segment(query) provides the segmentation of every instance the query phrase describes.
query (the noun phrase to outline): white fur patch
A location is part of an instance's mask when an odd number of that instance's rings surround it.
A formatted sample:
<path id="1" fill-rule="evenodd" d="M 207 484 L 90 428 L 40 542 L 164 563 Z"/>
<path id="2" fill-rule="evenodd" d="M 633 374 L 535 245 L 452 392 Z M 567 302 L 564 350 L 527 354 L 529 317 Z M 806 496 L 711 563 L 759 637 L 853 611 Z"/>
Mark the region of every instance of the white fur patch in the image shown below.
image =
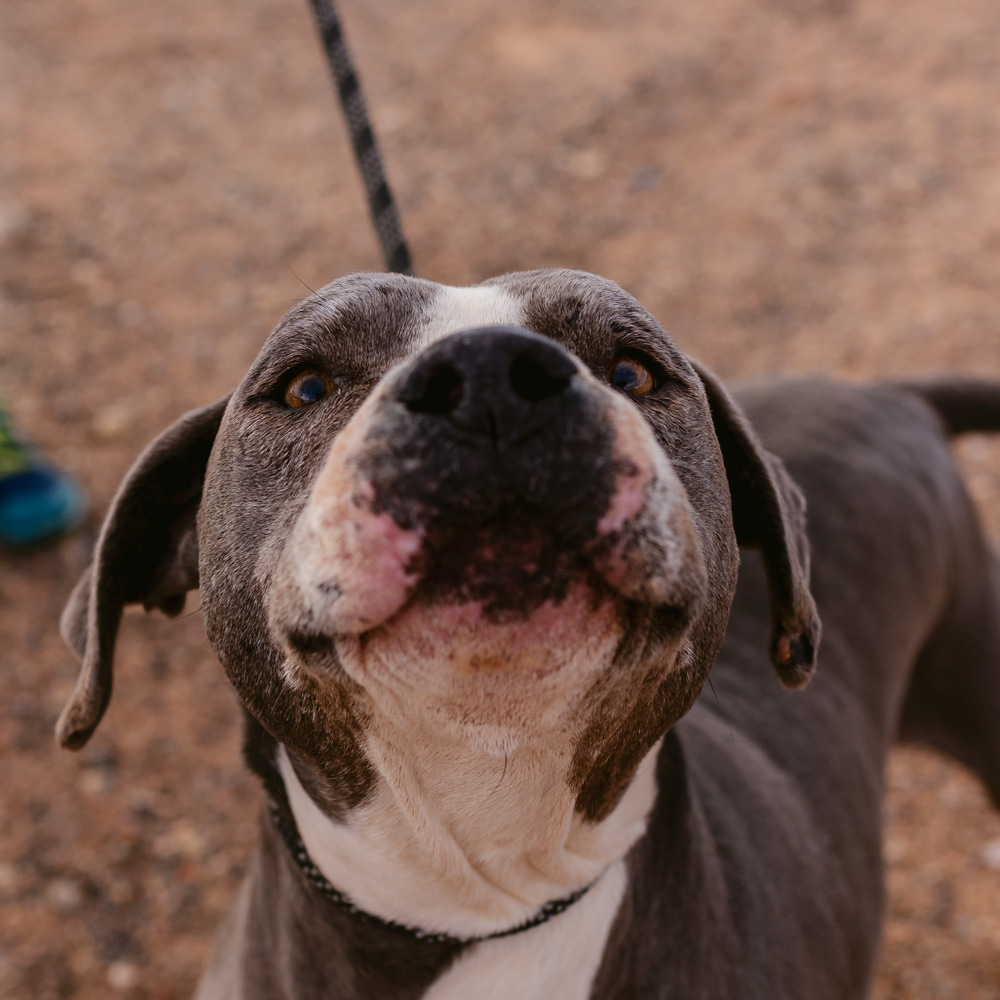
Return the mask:
<path id="1" fill-rule="evenodd" d="M 575 810 L 575 796 L 564 781 L 564 755 L 512 754 L 505 767 L 503 759 L 491 762 L 488 754 L 462 754 L 474 760 L 474 767 L 462 766 L 442 742 L 439 746 L 414 747 L 410 753 L 383 746 L 376 766 L 381 776 L 375 794 L 340 823 L 329 819 L 303 789 L 283 748 L 277 758 L 300 834 L 315 864 L 331 883 L 366 910 L 386 919 L 460 937 L 480 936 L 515 926 L 534 915 L 545 902 L 558 899 L 599 878 L 623 857 L 643 832 L 655 794 L 655 762 L 659 744 L 648 754 L 615 810 L 601 823 L 586 822 Z M 421 758 L 429 758 L 432 768 L 420 768 Z"/>
<path id="2" fill-rule="evenodd" d="M 420 347 L 424 348 L 449 335 L 460 331 L 489 326 L 523 326 L 525 317 L 522 303 L 508 290 L 495 286 L 479 286 L 467 287 L 439 286 L 437 295 L 428 309 L 419 332 Z"/>
<path id="3" fill-rule="evenodd" d="M 602 958 L 606 941 L 626 887 L 626 866 L 623 860 L 611 865 L 585 896 L 566 911 L 545 924 L 516 935 L 475 945 L 454 964 L 425 994 L 426 1000 L 587 1000 Z"/>

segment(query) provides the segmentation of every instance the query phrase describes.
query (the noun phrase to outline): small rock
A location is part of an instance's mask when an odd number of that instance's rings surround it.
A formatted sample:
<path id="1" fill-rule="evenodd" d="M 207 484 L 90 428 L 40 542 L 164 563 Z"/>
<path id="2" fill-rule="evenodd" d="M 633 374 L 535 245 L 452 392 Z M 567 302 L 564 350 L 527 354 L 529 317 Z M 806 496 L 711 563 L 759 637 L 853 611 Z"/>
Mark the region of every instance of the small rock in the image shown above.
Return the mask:
<path id="1" fill-rule="evenodd" d="M 79 882 L 70 878 L 57 878 L 48 882 L 45 889 L 46 898 L 59 909 L 65 912 L 71 911 L 79 907 L 83 899 L 83 891 Z"/>
<path id="2" fill-rule="evenodd" d="M 12 864 L 6 863 L 0 863 L 0 892 L 9 893 L 13 894 L 17 891 L 20 881 L 16 867 Z"/>
<path id="3" fill-rule="evenodd" d="M 77 782 L 79 788 L 86 796 L 95 796 L 109 791 L 113 784 L 113 780 L 107 772 L 100 769 L 88 768 L 80 772 Z"/>
<path id="4" fill-rule="evenodd" d="M 993 870 L 1000 871 L 1000 838 L 996 838 L 987 842 L 982 848 L 980 852 L 980 859 L 985 866 Z"/>
<path id="5" fill-rule="evenodd" d="M 102 408 L 96 412 L 91 422 L 92 431 L 100 438 L 106 440 L 116 440 L 122 437 L 135 419 L 135 408 L 129 401 L 118 401 Z"/>
<path id="6" fill-rule="evenodd" d="M 227 853 L 221 851 L 212 855 L 207 862 L 207 871 L 210 876 L 214 878 L 222 878 L 228 876 L 234 869 L 234 865 L 233 858 Z"/>
<path id="7" fill-rule="evenodd" d="M 899 863 L 907 858 L 910 853 L 910 847 L 908 843 L 899 837 L 890 837 L 886 842 L 884 850 L 884 856 L 887 863 L 891 865 Z"/>
<path id="8" fill-rule="evenodd" d="M 182 820 L 172 825 L 167 832 L 156 838 L 153 844 L 153 851 L 158 857 L 165 858 L 180 856 L 189 860 L 196 861 L 203 859 L 206 852 L 207 844 L 203 835 L 190 823 Z"/>
<path id="9" fill-rule="evenodd" d="M 575 178 L 582 180 L 594 180 L 602 176 L 608 168 L 608 162 L 606 154 L 598 148 L 578 150 L 569 156 L 565 166 L 566 172 Z"/>
<path id="10" fill-rule="evenodd" d="M 138 969 L 133 963 L 122 961 L 115 961 L 108 966 L 107 973 L 107 981 L 114 990 L 124 991 L 130 989 L 135 985 L 138 979 Z"/>

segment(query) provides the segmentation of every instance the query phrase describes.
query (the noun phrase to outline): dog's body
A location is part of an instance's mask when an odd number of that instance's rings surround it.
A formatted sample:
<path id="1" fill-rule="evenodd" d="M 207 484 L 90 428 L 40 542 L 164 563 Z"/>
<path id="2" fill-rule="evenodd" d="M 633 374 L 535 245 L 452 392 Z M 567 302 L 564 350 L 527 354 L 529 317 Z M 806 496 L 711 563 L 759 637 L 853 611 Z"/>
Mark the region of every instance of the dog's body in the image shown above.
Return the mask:
<path id="1" fill-rule="evenodd" d="M 192 414 L 150 447 L 123 486 L 64 624 L 84 672 L 60 738 L 80 746 L 97 723 L 110 695 L 110 657 L 124 602 L 139 600 L 175 613 L 199 578 L 210 638 L 248 710 L 247 754 L 275 801 L 262 818 L 261 845 L 199 991 L 199 998 L 863 998 L 873 971 L 883 897 L 879 829 L 884 758 L 900 727 L 974 767 L 1000 801 L 1000 577 L 946 447 L 945 431 L 1000 428 L 1000 390 L 978 384 L 857 388 L 816 380 L 747 388 L 739 397 L 765 448 L 715 378 L 691 366 L 643 309 L 609 282 L 574 272 L 536 272 L 452 290 L 402 277 L 356 276 L 320 291 L 282 323 L 233 399 Z M 323 877 L 362 913 L 324 896 L 295 858 L 294 829 Z M 824 623 L 821 669 L 809 690 L 790 696 L 776 684 L 767 655 L 789 687 L 808 680 L 819 637 L 811 590 Z M 524 930 L 554 900 L 565 910 Z M 736 541 L 756 548 L 737 571 Z"/>

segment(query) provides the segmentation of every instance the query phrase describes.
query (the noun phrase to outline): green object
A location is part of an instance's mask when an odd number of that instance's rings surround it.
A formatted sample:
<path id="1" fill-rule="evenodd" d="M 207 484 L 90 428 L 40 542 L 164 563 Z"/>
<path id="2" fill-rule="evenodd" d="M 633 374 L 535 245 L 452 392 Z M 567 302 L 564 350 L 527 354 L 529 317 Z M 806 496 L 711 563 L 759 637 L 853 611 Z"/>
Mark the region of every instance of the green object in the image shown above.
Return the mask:
<path id="1" fill-rule="evenodd" d="M 44 461 L 14 434 L 4 411 L 0 408 L 0 543 L 10 547 L 24 547 L 42 542 L 65 532 L 78 524 L 85 510 L 84 494 L 74 481 Z"/>
<path id="2" fill-rule="evenodd" d="M 0 477 L 5 477 L 16 473 L 25 471 L 31 467 L 31 461 L 28 452 L 14 436 L 5 412 L 0 407 Z"/>

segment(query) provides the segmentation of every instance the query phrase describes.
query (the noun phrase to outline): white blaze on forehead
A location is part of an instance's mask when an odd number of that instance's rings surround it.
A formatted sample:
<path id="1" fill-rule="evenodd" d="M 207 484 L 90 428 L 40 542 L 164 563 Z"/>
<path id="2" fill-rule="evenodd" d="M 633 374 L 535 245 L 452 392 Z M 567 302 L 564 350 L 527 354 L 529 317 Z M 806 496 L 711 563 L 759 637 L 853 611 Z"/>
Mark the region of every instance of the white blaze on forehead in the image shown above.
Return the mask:
<path id="1" fill-rule="evenodd" d="M 470 329 L 491 326 L 524 326 L 525 312 L 522 301 L 508 290 L 500 287 L 479 285 L 468 287 L 439 286 L 435 297 L 428 308 L 418 329 L 418 344 L 422 349 L 451 334 Z"/>

